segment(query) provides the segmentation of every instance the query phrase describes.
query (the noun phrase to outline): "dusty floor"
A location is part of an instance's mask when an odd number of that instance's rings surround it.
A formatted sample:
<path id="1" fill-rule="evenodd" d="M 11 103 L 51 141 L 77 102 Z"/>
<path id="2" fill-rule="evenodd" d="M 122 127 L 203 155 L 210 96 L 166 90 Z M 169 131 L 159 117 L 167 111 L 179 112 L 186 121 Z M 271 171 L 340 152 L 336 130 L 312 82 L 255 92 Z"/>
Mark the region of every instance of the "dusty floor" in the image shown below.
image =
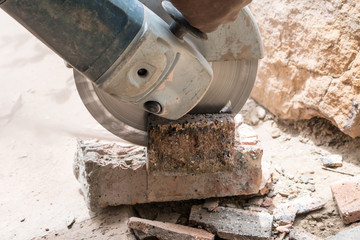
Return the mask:
<path id="1" fill-rule="evenodd" d="M 97 138 L 116 139 L 95 122 L 83 106 L 76 92 L 71 70 L 64 67 L 64 62 L 0 10 L 0 80 L 2 84 L 0 90 L 0 203 L 0 239 L 29 239 L 51 233 L 49 239 L 57 233 L 65 234 L 69 232 L 92 230 L 107 239 L 111 238 L 112 233 L 107 227 L 107 214 L 96 217 L 87 210 L 72 172 L 72 165 L 76 144 L 76 138 L 93 137 Z M 318 157 L 332 153 L 343 154 L 345 165 L 337 170 L 357 175 L 360 175 L 360 142 L 349 138 L 340 133 L 321 120 L 315 120 L 296 123 L 295 127 L 276 123 L 271 119 L 257 123 L 255 127 L 264 148 L 264 158 L 271 160 L 278 171 L 275 175 L 280 183 L 297 185 L 301 194 L 310 193 L 314 196 L 319 196 L 327 202 L 326 207 L 322 210 L 296 218 L 295 228 L 302 228 L 322 237 L 332 235 L 345 227 L 336 212 L 329 185 L 333 182 L 348 176 L 323 170 Z M 310 173 L 315 181 L 315 192 L 310 192 L 306 185 L 290 180 L 289 176 L 299 177 Z M 71 215 L 76 218 L 76 222 L 71 230 L 67 230 L 65 219 Z M 274 203 L 287 200 L 278 194 L 274 199 Z M 119 226 L 123 227 L 120 216 L 118 218 Z M 117 228 L 111 220 L 112 230 Z M 223 201 L 236 201 L 230 198 Z M 125 240 L 127 231 L 123 230 Z M 273 135 L 281 135 L 274 139 Z M 72 239 L 77 239 L 79 234 Z"/>

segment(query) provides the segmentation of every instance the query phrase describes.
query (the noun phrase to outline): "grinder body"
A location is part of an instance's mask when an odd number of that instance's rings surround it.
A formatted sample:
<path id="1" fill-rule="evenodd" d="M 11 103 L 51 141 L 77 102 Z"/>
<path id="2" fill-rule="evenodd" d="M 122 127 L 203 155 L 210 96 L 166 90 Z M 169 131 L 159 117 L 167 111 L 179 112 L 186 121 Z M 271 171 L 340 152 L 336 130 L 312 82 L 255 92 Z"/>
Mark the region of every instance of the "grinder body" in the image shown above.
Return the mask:
<path id="1" fill-rule="evenodd" d="M 168 24 L 137 0 L 69 0 L 6 0 L 0 2 L 0 7 L 19 22 L 61 57 L 70 65 L 83 76 L 92 81 L 95 86 L 120 101 L 134 105 L 133 106 L 169 119 L 175 119 L 179 118 L 191 110 L 201 99 L 206 92 L 211 82 L 213 75 L 211 67 L 203 56 L 188 42 L 173 35 L 169 29 Z"/>

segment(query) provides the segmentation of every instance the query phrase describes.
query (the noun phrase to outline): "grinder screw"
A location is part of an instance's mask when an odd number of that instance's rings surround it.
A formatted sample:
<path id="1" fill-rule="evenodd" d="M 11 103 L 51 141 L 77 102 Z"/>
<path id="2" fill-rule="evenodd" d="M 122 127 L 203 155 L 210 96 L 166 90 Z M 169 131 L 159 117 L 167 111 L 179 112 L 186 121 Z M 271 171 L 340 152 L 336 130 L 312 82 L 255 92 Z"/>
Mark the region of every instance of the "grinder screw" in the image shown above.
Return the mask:
<path id="1" fill-rule="evenodd" d="M 144 103 L 144 106 L 147 111 L 154 114 L 158 114 L 162 112 L 162 108 L 161 104 L 155 101 L 148 101 Z"/>

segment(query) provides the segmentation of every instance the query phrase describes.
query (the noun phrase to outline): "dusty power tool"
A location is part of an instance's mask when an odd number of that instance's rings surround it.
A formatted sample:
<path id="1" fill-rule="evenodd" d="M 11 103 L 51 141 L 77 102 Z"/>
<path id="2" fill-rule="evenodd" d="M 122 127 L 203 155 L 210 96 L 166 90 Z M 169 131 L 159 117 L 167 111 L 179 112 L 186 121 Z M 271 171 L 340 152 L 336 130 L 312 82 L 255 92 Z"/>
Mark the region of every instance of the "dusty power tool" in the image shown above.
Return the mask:
<path id="1" fill-rule="evenodd" d="M 86 107 L 96 120 L 112 133 L 126 140 L 141 145 L 147 145 L 146 118 L 149 112 L 168 119 L 177 119 L 188 113 L 218 113 L 225 107 L 230 108 L 233 113 L 239 112 L 251 92 L 256 76 L 258 61 L 263 55 L 263 49 L 259 32 L 255 22 L 248 8 L 243 9 L 234 23 L 224 25 L 214 32 L 206 35 L 189 24 L 170 2 L 159 0 L 95 0 L 91 1 L 79 0 L 66 1 L 50 0 L 0 0 L 0 7 L 19 22 L 65 60 L 74 70 L 74 76 L 78 91 Z"/>

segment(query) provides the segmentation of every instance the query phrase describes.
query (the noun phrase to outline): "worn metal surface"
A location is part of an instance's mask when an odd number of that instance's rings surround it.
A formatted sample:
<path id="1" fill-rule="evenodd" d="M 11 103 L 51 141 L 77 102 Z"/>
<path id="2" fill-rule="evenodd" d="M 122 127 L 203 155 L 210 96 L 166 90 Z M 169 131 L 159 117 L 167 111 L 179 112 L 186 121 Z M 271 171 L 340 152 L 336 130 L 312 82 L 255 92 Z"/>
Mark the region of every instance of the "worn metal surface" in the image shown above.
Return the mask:
<path id="1" fill-rule="evenodd" d="M 169 119 L 177 119 L 181 117 L 191 110 L 199 102 L 206 92 L 209 87 L 213 77 L 213 72 L 210 65 L 202 55 L 186 41 L 179 40 L 169 29 L 169 25 L 147 8 L 144 6 L 144 24 L 135 40 L 131 42 L 125 51 L 96 83 L 104 91 L 118 100 L 124 102 L 128 102 L 141 109 L 148 111 L 144 106 L 149 101 L 155 101 L 161 105 L 162 111 L 156 114 L 162 117 Z"/>
<path id="2" fill-rule="evenodd" d="M 207 34 L 209 40 L 203 41 L 195 38 L 188 34 L 186 37 L 190 39 L 209 62 L 220 61 L 231 61 L 247 59 L 258 59 L 263 58 L 264 52 L 260 33 L 255 20 L 248 7 L 241 10 L 238 17 L 235 22 L 220 26 L 216 31 Z M 147 6 L 169 24 L 173 21 L 163 9 L 160 4 L 162 0 L 140 0 L 143 4 Z"/>
<path id="3" fill-rule="evenodd" d="M 148 139 L 146 130 L 147 116 L 148 113 L 141 108 L 128 103 L 122 102 L 116 99 L 93 85 L 93 83 L 80 74 L 76 72 L 74 74 L 78 91 L 85 105 L 94 118 L 109 131 L 123 139 L 137 144 L 146 146 Z M 255 80 L 257 68 L 257 60 L 243 60 L 234 62 L 215 62 L 211 64 L 214 72 L 214 78 L 207 93 L 198 104 L 193 112 L 217 113 L 230 101 L 233 107 L 232 113 L 238 113 L 249 96 Z"/>

